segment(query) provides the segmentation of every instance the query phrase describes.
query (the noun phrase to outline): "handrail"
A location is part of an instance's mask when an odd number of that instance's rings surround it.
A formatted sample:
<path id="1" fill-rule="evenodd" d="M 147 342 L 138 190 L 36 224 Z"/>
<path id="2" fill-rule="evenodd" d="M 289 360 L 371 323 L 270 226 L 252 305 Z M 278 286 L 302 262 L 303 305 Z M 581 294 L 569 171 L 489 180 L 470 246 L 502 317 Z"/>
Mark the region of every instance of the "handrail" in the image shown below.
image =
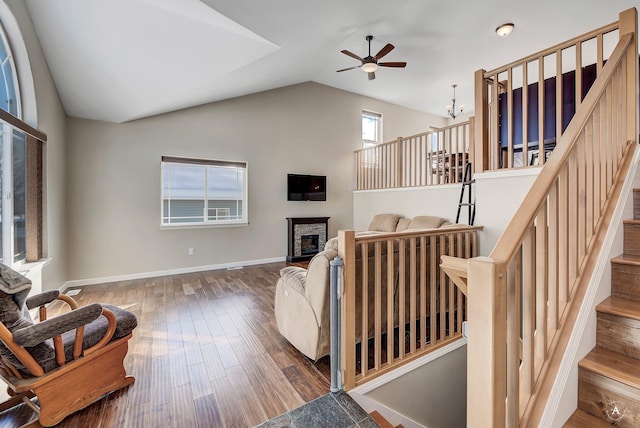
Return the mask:
<path id="1" fill-rule="evenodd" d="M 617 21 L 489 71 L 477 70 L 475 78 L 474 171 L 497 170 L 543 165 L 559 141 L 576 109 L 583 101 L 583 92 L 588 91 L 608 60 L 605 56 L 605 36 L 620 29 L 621 22 Z M 595 58 L 595 63 L 585 65 L 582 59 Z M 571 93 L 572 102 L 565 98 Z M 555 112 L 548 109 L 555 105 Z"/>
<path id="2" fill-rule="evenodd" d="M 520 64 L 533 61 L 540 57 L 546 56 L 555 53 L 556 51 L 565 49 L 570 47 L 581 41 L 589 40 L 596 37 L 600 34 L 605 34 L 614 31 L 618 29 L 619 21 L 614 22 L 579 36 L 573 38 L 550 47 L 507 64 L 496 68 L 490 71 L 485 72 L 485 77 L 491 76 L 492 74 L 501 73 Z"/>
<path id="3" fill-rule="evenodd" d="M 527 230 L 520 225 L 527 224 L 533 220 L 544 198 L 548 195 L 550 187 L 557 178 L 558 173 L 567 160 L 577 141 L 578 136 L 590 116 L 596 107 L 598 100 L 606 88 L 606 84 L 611 78 L 632 40 L 632 34 L 624 34 L 603 69 L 602 78 L 598 78 L 582 103 L 588 108 L 583 108 L 578 111 L 562 136 L 560 142 L 547 162 L 547 166 L 541 171 L 523 202 L 518 209 L 506 229 L 497 242 L 490 256 L 497 263 L 506 262 L 511 258 Z"/>
<path id="4" fill-rule="evenodd" d="M 596 268 L 597 259 L 637 145 L 638 73 L 637 10 L 633 8 L 620 13 L 618 43 L 567 127 L 551 156 L 489 256 L 470 259 L 467 264 L 468 308 L 468 400 L 467 419 L 470 427 L 538 426 L 550 394 L 591 278 Z"/>

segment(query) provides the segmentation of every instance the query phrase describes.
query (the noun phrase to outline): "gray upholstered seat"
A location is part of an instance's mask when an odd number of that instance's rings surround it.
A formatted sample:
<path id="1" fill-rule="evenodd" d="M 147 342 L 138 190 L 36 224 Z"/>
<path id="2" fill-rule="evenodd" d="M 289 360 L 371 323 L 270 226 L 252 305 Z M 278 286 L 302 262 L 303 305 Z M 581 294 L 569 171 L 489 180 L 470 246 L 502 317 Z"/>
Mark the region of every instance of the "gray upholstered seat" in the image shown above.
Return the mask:
<path id="1" fill-rule="evenodd" d="M 0 358 L 0 376 L 8 385 L 12 397 L 0 406 L 5 409 L 18 404 L 23 400 L 35 397 L 39 400 L 39 423 L 43 426 L 53 426 L 70 414 L 89 405 L 108 393 L 132 384 L 135 379 L 125 373 L 124 362 L 132 332 L 137 325 L 137 318 L 130 312 L 111 305 L 93 304 L 79 307 L 73 299 L 54 290 L 26 299 L 32 285 L 28 279 L 4 265 L 0 265 Z M 48 319 L 45 305 L 57 299 L 66 302 L 72 310 Z M 40 322 L 34 324 L 27 309 L 39 308 Z"/>

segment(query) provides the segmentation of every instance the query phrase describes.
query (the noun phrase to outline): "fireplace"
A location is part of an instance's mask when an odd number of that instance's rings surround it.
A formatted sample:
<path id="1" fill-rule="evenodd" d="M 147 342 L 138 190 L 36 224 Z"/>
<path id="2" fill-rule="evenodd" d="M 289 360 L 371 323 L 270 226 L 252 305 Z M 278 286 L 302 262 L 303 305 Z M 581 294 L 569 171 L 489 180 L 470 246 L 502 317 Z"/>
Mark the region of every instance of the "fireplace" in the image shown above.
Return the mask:
<path id="1" fill-rule="evenodd" d="M 319 252 L 319 237 L 318 233 L 313 235 L 302 235 L 300 239 L 301 253 L 302 256 L 309 255 L 313 255 Z"/>
<path id="2" fill-rule="evenodd" d="M 288 254 L 286 258 L 287 262 L 309 261 L 314 255 L 323 250 L 325 244 L 328 238 L 328 219 L 331 217 L 314 217 L 310 218 L 296 217 L 288 217 Z"/>

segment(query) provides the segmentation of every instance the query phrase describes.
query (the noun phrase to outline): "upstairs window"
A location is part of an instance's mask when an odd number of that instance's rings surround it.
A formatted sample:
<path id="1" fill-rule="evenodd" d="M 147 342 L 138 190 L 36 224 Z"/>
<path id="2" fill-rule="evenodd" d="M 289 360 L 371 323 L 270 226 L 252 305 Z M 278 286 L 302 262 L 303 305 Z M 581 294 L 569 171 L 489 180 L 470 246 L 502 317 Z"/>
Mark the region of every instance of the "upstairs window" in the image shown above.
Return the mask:
<path id="1" fill-rule="evenodd" d="M 216 225 L 248 224 L 247 207 L 248 192 L 247 167 L 247 162 L 183 158 L 162 156 L 162 217 L 161 222 L 163 226 Z"/>
<path id="2" fill-rule="evenodd" d="M 363 148 L 366 148 L 374 146 L 382 142 L 382 114 L 362 110 L 362 140 Z"/>

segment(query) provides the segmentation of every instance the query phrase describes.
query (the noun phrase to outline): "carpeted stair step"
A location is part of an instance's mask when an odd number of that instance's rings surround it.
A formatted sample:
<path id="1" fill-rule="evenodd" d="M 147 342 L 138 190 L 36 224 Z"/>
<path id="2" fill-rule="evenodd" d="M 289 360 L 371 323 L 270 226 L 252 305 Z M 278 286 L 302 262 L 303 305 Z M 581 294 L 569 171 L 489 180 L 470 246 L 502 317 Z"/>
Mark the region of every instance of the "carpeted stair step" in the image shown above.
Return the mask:
<path id="1" fill-rule="evenodd" d="M 640 420 L 636 420 L 640 414 L 640 402 L 638 398 L 640 394 L 640 364 L 639 360 L 611 350 L 595 347 L 579 364 L 578 399 L 578 408 L 611 424 L 618 426 L 637 426 Z"/>
<path id="2" fill-rule="evenodd" d="M 624 254 L 611 259 L 612 277 L 612 295 L 618 297 L 629 299 L 640 300 L 640 287 L 636 286 L 640 283 L 640 256 Z"/>

